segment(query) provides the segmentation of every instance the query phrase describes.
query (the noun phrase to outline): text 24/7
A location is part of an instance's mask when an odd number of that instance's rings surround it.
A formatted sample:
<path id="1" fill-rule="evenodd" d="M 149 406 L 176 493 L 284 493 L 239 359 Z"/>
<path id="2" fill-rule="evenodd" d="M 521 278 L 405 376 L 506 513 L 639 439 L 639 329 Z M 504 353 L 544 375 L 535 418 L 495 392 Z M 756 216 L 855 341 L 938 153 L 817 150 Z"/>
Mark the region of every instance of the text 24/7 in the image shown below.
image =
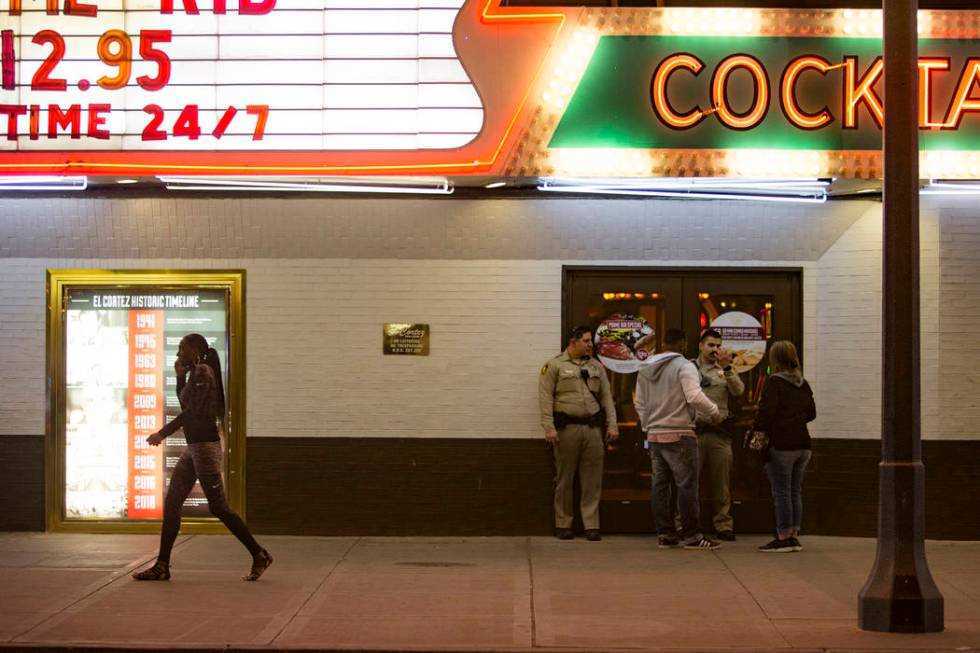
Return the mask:
<path id="1" fill-rule="evenodd" d="M 72 139 L 82 139 L 82 125 L 86 126 L 85 137 L 104 140 L 110 138 L 111 132 L 104 127 L 112 105 L 92 103 L 83 108 L 81 104 L 73 104 L 65 109 L 56 104 L 0 105 L 0 116 L 7 116 L 7 140 L 16 141 L 23 135 L 35 141 L 41 138 L 54 139 L 61 133 L 69 133 Z M 198 140 L 203 132 L 200 124 L 198 104 L 185 105 L 171 125 L 164 124 L 166 117 L 163 107 L 152 103 L 142 109 L 151 117 L 142 131 L 142 141 L 167 140 L 170 136 Z M 269 111 L 268 105 L 246 105 L 245 112 L 256 117 L 251 139 L 255 141 L 263 139 Z M 220 117 L 209 134 L 216 139 L 222 138 L 240 109 L 230 105 Z M 27 130 L 23 132 L 20 117 L 25 117 Z"/>

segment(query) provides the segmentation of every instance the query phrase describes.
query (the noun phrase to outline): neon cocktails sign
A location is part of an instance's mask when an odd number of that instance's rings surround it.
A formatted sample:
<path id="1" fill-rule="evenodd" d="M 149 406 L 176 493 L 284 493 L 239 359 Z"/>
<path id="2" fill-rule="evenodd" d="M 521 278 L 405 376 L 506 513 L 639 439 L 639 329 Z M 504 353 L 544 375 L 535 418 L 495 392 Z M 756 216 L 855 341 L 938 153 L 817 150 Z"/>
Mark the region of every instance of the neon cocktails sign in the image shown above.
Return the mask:
<path id="1" fill-rule="evenodd" d="M 781 147 L 791 149 L 858 150 L 878 149 L 887 100 L 882 95 L 883 64 L 879 39 L 764 37 L 603 36 L 551 140 L 549 147 L 717 148 Z M 920 45 L 918 96 L 925 148 L 980 149 L 980 42 L 950 39 L 926 39 Z"/>

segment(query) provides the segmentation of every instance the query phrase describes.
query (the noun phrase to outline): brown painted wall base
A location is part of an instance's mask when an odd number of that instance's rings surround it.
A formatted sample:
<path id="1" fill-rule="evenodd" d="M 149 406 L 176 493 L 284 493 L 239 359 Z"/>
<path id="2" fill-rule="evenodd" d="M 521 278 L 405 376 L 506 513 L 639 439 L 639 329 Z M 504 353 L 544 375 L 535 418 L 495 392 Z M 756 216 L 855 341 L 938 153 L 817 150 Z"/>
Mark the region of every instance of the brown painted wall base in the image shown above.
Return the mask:
<path id="1" fill-rule="evenodd" d="M 247 504 L 248 520 L 258 532 L 321 535 L 506 535 L 543 534 L 550 533 L 552 472 L 550 453 L 543 441 L 487 439 L 344 439 L 248 438 Z"/>
<path id="2" fill-rule="evenodd" d="M 551 533 L 552 462 L 550 452 L 541 440 L 385 438 L 261 438 L 248 438 L 247 465 L 247 518 L 257 533 L 304 535 L 544 535 Z M 872 440 L 817 440 L 806 478 L 804 530 L 808 534 L 875 536 L 880 442 Z M 926 536 L 932 539 L 980 539 L 980 516 L 973 501 L 980 491 L 976 460 L 980 460 L 980 441 L 928 441 L 922 446 L 926 472 Z M 44 438 L 40 436 L 1 436 L 0 441 L 0 531 L 44 530 Z M 650 511 L 647 501 L 603 502 L 602 519 L 605 532 L 651 532 Z M 755 479 L 762 494 L 732 506 L 738 532 L 768 532 L 772 529 L 771 503 L 765 496 L 765 480 Z"/>
<path id="3" fill-rule="evenodd" d="M 0 436 L 0 507 L 0 531 L 39 531 L 45 529 L 44 436 Z"/>
<path id="4" fill-rule="evenodd" d="M 402 439 L 336 439 L 250 438 L 248 454 L 248 518 L 258 531 L 267 533 L 394 535 L 485 535 L 550 534 L 553 460 L 540 440 Z M 814 440 L 814 455 L 805 480 L 804 529 L 808 534 L 875 536 L 877 528 L 877 491 L 880 442 L 876 440 L 826 440 Z M 933 539 L 980 539 L 980 517 L 973 505 L 973 496 L 980 492 L 980 479 L 974 462 L 980 458 L 980 441 L 927 441 L 923 446 L 926 469 L 926 534 Z M 609 501 L 602 504 L 602 528 L 608 532 L 652 532 L 648 501 Z M 772 502 L 765 495 L 768 485 L 760 475 L 762 495 L 733 504 L 737 532 L 769 532 L 773 529 Z"/>

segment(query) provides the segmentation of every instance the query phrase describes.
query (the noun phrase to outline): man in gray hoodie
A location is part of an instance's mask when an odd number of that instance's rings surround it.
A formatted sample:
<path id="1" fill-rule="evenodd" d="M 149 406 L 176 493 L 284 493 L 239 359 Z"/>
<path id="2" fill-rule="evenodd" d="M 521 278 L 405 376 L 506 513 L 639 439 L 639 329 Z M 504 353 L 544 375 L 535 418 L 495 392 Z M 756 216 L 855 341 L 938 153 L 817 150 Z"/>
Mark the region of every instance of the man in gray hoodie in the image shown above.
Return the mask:
<path id="1" fill-rule="evenodd" d="M 720 548 L 720 544 L 704 537 L 701 531 L 698 488 L 699 474 L 698 440 L 695 431 L 695 419 L 698 412 L 717 424 L 721 419 L 719 408 L 705 395 L 700 386 L 700 376 L 695 365 L 684 357 L 687 342 L 685 333 L 676 329 L 669 329 L 665 334 L 664 351 L 647 359 L 638 372 L 635 403 L 641 426 L 647 436 L 652 464 L 653 479 L 652 498 L 655 525 L 658 535 L 658 546 L 668 548 L 682 544 L 685 549 L 710 550 Z M 681 540 L 677 539 L 672 513 L 670 487 L 672 480 L 677 488 L 677 502 L 681 520 Z"/>

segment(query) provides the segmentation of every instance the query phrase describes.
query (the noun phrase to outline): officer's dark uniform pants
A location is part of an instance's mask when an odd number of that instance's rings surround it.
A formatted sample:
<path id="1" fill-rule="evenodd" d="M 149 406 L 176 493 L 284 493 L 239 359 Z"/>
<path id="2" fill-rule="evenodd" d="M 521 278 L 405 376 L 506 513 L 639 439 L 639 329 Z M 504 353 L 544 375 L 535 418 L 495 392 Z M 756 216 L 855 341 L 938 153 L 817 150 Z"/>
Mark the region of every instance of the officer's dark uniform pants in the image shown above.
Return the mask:
<path id="1" fill-rule="evenodd" d="M 559 431 L 559 441 L 554 447 L 556 470 L 556 482 L 554 502 L 555 524 L 556 528 L 571 528 L 574 513 L 573 500 L 573 486 L 576 470 L 579 475 L 581 491 L 580 507 L 585 529 L 599 529 L 599 504 L 601 495 L 604 453 L 604 445 L 600 428 L 587 425 L 569 424 Z"/>

